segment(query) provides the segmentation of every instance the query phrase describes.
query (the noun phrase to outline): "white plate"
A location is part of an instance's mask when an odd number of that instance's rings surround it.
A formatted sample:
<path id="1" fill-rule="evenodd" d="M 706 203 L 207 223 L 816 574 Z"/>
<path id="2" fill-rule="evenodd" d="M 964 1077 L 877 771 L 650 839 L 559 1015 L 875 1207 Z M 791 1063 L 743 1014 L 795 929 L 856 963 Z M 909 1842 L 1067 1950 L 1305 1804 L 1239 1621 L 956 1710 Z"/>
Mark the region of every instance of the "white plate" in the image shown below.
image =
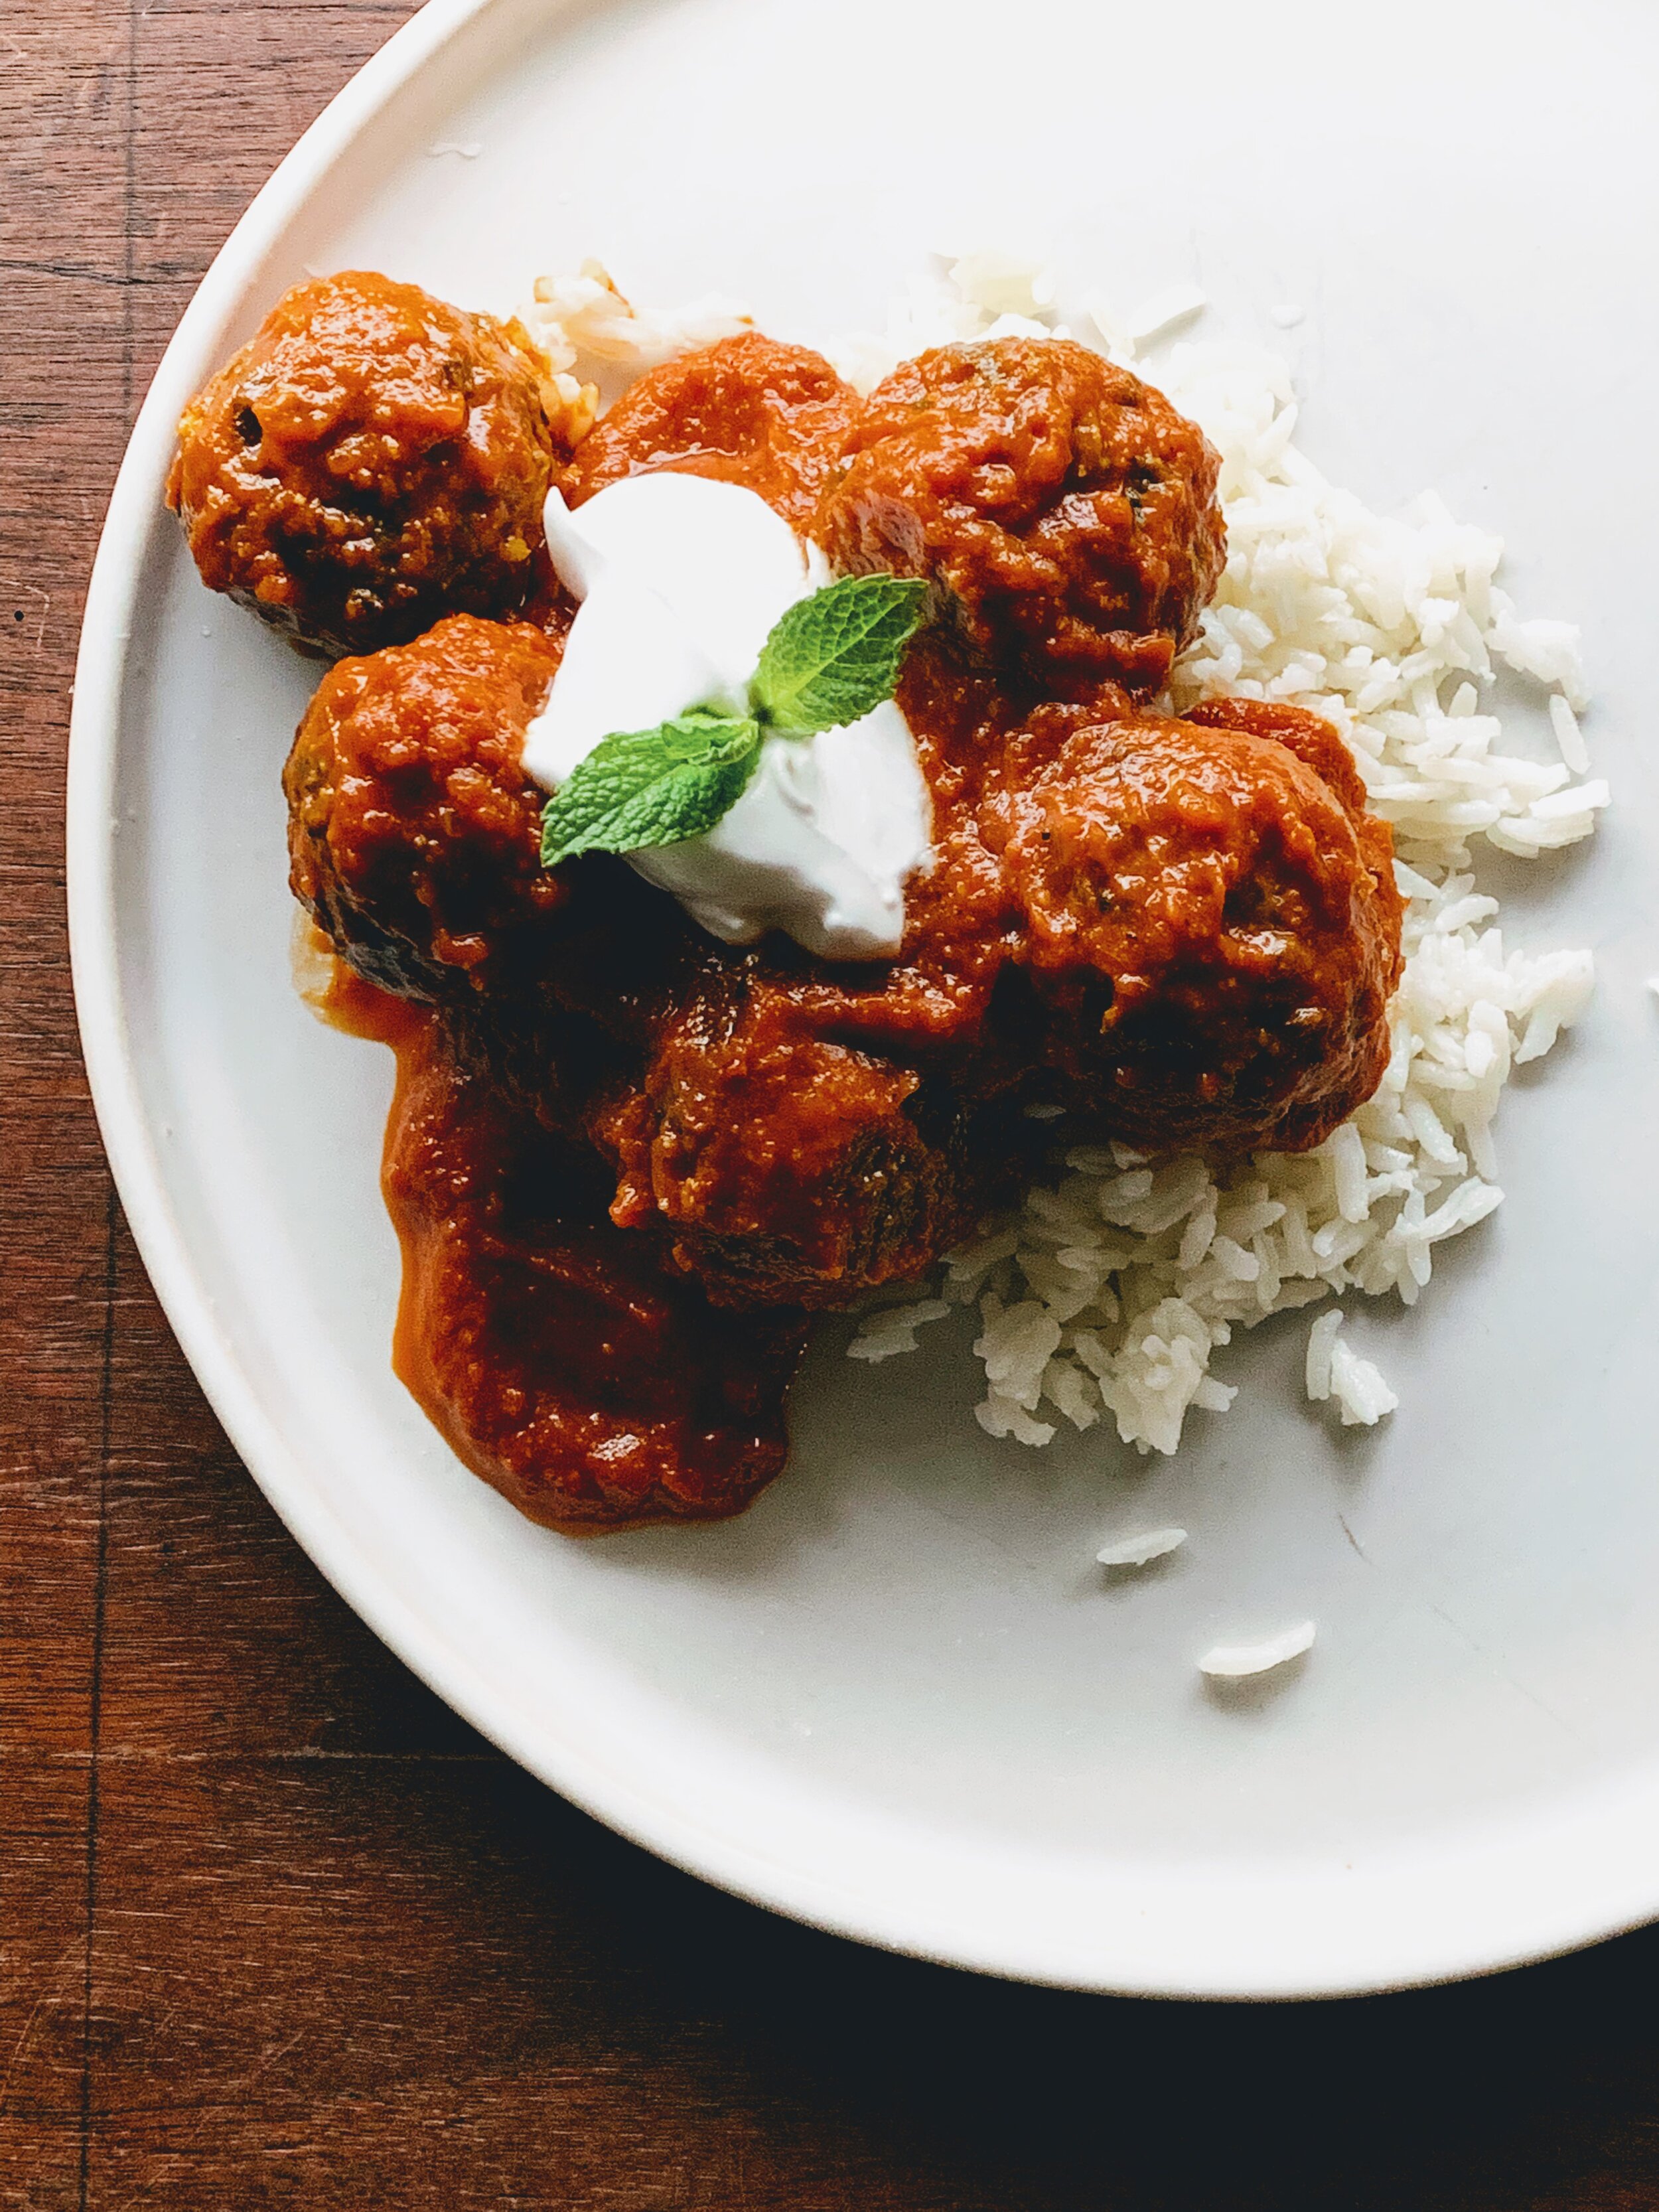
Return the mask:
<path id="1" fill-rule="evenodd" d="M 580 8 L 541 0 L 434 0 L 349 88 L 262 193 L 199 292 L 157 376 L 116 491 L 88 603 L 75 720 L 70 817 L 76 982 L 99 1112 L 131 1218 L 167 1313 L 226 1427 L 295 1535 L 363 1617 L 447 1699 L 532 1771 L 633 1838 L 737 1892 L 864 1939 L 1009 1975 L 1120 1990 L 1273 1996 L 1369 1989 L 1462 1973 L 1567 1947 L 1659 1913 L 1659 1468 L 1653 1437 L 1659 1200 L 1654 1163 L 1659 801 L 1646 738 L 1659 489 L 1650 395 L 1659 336 L 1651 115 L 1659 14 L 1613 1 L 1402 0 L 1386 13 L 1325 0 L 1026 0 L 1015 22 L 1000 0 L 653 0 Z M 1521 890 L 1509 919 L 1527 940 L 1594 944 L 1601 995 L 1577 1038 L 1510 1098 L 1499 1131 L 1509 1205 L 1447 1258 L 1419 1313 L 1364 1312 L 1355 1325 L 1406 1401 L 1381 1434 L 1345 1438 L 1297 1400 L 1294 1318 L 1224 1356 L 1247 1394 L 1175 1463 L 1145 1467 L 1092 1436 L 1042 1462 L 978 1433 L 964 1344 L 862 1372 L 828 1328 L 798 1394 L 792 1471 L 736 1524 L 574 1544 L 533 1528 L 457 1466 L 389 1373 L 396 1255 L 375 1182 L 389 1060 L 314 1024 L 290 991 L 279 763 L 314 672 L 197 581 L 160 496 L 174 416 L 189 392 L 307 265 L 373 264 L 475 306 L 510 307 L 532 273 L 597 252 L 646 300 L 735 289 L 786 335 L 868 324 L 939 238 L 1035 232 L 1119 300 L 1196 277 L 1225 327 L 1279 340 L 1269 309 L 1299 303 L 1307 446 L 1377 504 L 1437 483 L 1462 512 L 1504 532 L 1523 608 L 1583 617 L 1599 697 L 1590 741 L 1620 803 L 1601 843 Z M 1230 1701 L 1200 1686 L 1195 1655 L 1312 1613 L 1321 1640 L 1294 1675 Z M 1194 1533 L 1172 1560 L 1112 1588 L 1091 1563 L 1105 1534 L 1174 1520 Z"/>

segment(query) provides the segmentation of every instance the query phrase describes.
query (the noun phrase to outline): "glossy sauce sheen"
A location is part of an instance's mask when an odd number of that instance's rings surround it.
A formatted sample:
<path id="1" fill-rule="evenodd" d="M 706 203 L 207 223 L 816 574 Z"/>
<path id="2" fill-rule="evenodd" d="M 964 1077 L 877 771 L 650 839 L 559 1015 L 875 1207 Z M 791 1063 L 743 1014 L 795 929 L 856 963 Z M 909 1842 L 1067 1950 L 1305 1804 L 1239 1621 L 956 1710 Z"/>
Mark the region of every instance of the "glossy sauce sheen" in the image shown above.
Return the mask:
<path id="1" fill-rule="evenodd" d="M 335 1027 L 392 1047 L 398 1070 L 383 1157 L 382 1188 L 403 1255 L 402 1288 L 393 1341 L 393 1370 L 461 1459 L 531 1517 L 574 1533 L 663 1519 L 725 1517 L 739 1510 L 781 1468 L 787 1452 L 782 1395 L 805 1339 L 804 1316 L 725 1314 L 663 1273 L 647 1241 L 620 1232 L 606 1215 L 607 1186 L 588 1147 L 556 1141 L 456 1047 L 441 1012 L 379 991 L 338 963 L 319 1010 Z"/>
<path id="2" fill-rule="evenodd" d="M 1297 1149 L 1317 1142 L 1374 1089 L 1384 1066 L 1401 921 L 1388 844 L 1336 733 L 1297 710 L 1220 701 L 1176 723 L 1148 708 L 1213 586 L 1224 553 L 1213 453 L 1158 394 L 1069 342 L 996 341 L 925 355 L 861 403 L 816 355 L 746 335 L 648 373 L 620 399 L 556 479 L 570 507 L 628 476 L 674 469 L 750 487 L 847 568 L 895 568 L 934 584 L 933 618 L 912 649 L 898 691 L 933 802 L 933 863 L 907 884 L 905 937 L 894 960 L 824 963 L 775 934 L 750 949 L 719 945 L 613 855 L 538 867 L 539 793 L 523 770 L 522 743 L 561 659 L 568 605 L 519 622 L 512 595 L 330 672 L 301 729 L 286 772 L 295 890 L 357 972 L 422 1011 L 386 1023 L 401 1068 L 385 1176 L 406 1261 L 398 1370 L 467 1462 L 537 1517 L 575 1528 L 734 1511 L 783 1464 L 783 1394 L 805 1336 L 805 1314 L 918 1279 L 1033 1171 L 1050 1127 L 1025 1109 L 1057 1107 L 1140 1149 Z M 343 416 L 389 403 L 364 390 Z"/>

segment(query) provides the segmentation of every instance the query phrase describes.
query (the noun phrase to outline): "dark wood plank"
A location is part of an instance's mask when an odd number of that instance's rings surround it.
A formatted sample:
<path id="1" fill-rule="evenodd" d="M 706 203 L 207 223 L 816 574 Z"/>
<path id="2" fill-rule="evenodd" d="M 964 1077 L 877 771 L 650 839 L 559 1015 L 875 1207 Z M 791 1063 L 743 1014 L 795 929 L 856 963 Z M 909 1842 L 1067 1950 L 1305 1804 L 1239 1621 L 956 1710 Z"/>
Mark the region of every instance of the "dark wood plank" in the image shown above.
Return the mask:
<path id="1" fill-rule="evenodd" d="M 399 0 L 28 0 L 0 16 L 0 2205 L 34 2212 L 283 2206 L 793 2212 L 1625 2212 L 1659 2204 L 1659 1935 L 1484 1985 L 1363 2004 L 1274 2009 L 1143 2006 L 1012 1988 L 866 1952 L 763 1916 L 648 1860 L 506 1766 L 381 1651 L 299 1555 L 234 1461 L 175 1349 L 113 1208 L 76 1052 L 62 912 L 61 782 L 76 627 L 96 526 L 134 402 L 192 284 L 253 190 L 326 97 L 407 11 Z"/>
<path id="2" fill-rule="evenodd" d="M 0 1853 L 4 1856 L 0 1879 L 0 2204 L 30 2208 L 28 2212 L 64 2212 L 80 2203 L 89 1959 L 86 1938 L 87 1764 L 84 1758 L 57 1760 L 12 1752 L 0 1760 Z"/>
<path id="3" fill-rule="evenodd" d="M 125 167 L 116 87 L 123 43 L 118 25 L 90 4 L 59 9 L 54 64 L 46 26 L 5 34 L 18 52 L 0 76 L 0 295 L 8 336 L 0 356 L 0 796 L 4 837 L 0 913 L 0 1157 L 5 1163 L 0 1368 L 6 1376 L 6 1483 L 0 1527 L 9 1587 L 29 1586 L 27 1610 L 0 1644 L 0 1743 L 83 1747 L 88 1729 L 86 1635 L 92 1603 L 107 1243 L 107 1177 L 85 1095 L 67 986 L 61 825 L 68 696 L 87 562 L 124 416 L 128 362 L 120 287 Z M 70 172 L 78 178 L 74 198 L 51 187 Z"/>
<path id="4" fill-rule="evenodd" d="M 0 2203 L 57 2209 L 80 2203 L 87 2051 L 88 1826 L 94 1663 L 101 1544 L 100 1501 L 112 1215 L 108 1181 L 83 1088 L 68 988 L 60 830 L 68 695 L 87 560 L 125 413 L 129 337 L 123 311 L 125 21 L 88 0 L 42 15 L 0 20 L 0 1376 L 4 1478 L 0 1492 Z"/>
<path id="5" fill-rule="evenodd" d="M 97 1996 L 100 2046 L 113 2055 L 95 2147 L 95 2203 L 216 2206 L 337 2203 L 547 2212 L 1128 2212 L 1128 2208 L 1512 2212 L 1659 2202 L 1659 2146 L 1647 2125 L 1659 2027 L 1643 2014 L 1659 1942 L 1650 1937 L 1511 1980 L 1379 2003 L 1258 2010 L 1122 2003 L 1003 1986 L 870 1953 L 759 1915 L 634 1853 L 498 1763 L 362 1759 L 134 1763 L 107 1770 Z"/>

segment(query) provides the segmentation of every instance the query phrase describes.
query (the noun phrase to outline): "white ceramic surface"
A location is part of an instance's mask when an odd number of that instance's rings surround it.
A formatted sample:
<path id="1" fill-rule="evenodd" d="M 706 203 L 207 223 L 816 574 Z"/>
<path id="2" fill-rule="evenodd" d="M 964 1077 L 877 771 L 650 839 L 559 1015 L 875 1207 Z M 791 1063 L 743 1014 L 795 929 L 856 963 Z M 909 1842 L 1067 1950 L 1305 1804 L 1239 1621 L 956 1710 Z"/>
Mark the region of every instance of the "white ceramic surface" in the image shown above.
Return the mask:
<path id="1" fill-rule="evenodd" d="M 349 1601 L 442 1695 L 531 1769 L 620 1829 L 716 1881 L 828 1928 L 1004 1974 L 1123 1990 L 1276 1996 L 1371 1988 L 1458 1974 L 1570 1946 L 1659 1912 L 1659 1467 L 1653 1436 L 1659 1187 L 1654 1170 L 1659 798 L 1647 732 L 1659 470 L 1650 431 L 1659 295 L 1649 283 L 1659 191 L 1650 118 L 1659 14 L 1620 0 L 1398 0 L 1383 18 L 1355 0 L 1027 0 L 1016 16 L 988 0 L 434 0 L 344 94 L 264 191 L 199 292 L 156 379 L 115 495 L 88 605 L 74 726 L 70 834 L 76 971 L 97 1104 L 130 1216 L 169 1315 L 220 1415 L 280 1513 Z M 532 1528 L 459 1468 L 389 1374 L 396 1254 L 375 1186 L 388 1058 L 316 1025 L 291 993 L 279 764 L 314 672 L 197 581 L 160 495 L 173 417 L 191 389 L 305 267 L 374 264 L 475 306 L 507 308 L 535 271 L 597 252 L 644 299 L 735 289 L 785 336 L 867 324 L 934 242 L 1018 234 L 1121 301 L 1195 277 L 1218 303 L 1212 323 L 1287 345 L 1311 386 L 1304 443 L 1378 504 L 1435 482 L 1461 511 L 1505 532 L 1523 606 L 1583 618 L 1599 696 L 1589 740 L 1620 802 L 1596 849 L 1514 879 L 1510 927 L 1528 941 L 1594 944 L 1601 994 L 1577 1037 L 1510 1096 L 1499 1133 L 1509 1204 L 1444 1259 L 1419 1312 L 1359 1310 L 1352 1332 L 1402 1389 L 1403 1409 L 1377 1434 L 1340 1435 L 1295 1390 L 1304 1323 L 1276 1323 L 1223 1357 L 1246 1394 L 1175 1462 L 1144 1466 L 1093 1434 L 1038 1459 L 977 1431 L 964 1339 L 866 1372 L 828 1327 L 798 1393 L 793 1470 L 738 1523 L 573 1544 Z M 1203 1687 L 1196 1655 L 1312 1613 L 1319 1644 L 1285 1678 L 1227 1697 Z M 1107 1534 L 1170 1521 L 1193 1532 L 1172 1559 L 1111 1583 L 1091 1562 Z M 1268 312 L 1289 301 L 1309 312 L 1287 339 Z"/>

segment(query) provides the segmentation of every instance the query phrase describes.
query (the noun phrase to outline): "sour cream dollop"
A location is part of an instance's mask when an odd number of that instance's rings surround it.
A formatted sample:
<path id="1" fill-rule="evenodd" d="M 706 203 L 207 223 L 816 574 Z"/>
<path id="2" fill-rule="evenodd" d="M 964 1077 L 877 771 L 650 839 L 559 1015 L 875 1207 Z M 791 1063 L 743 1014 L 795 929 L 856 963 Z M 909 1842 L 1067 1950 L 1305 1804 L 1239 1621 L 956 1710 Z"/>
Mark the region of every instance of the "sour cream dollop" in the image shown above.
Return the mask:
<path id="1" fill-rule="evenodd" d="M 580 604 L 546 702 L 526 733 L 522 764 L 534 781 L 555 792 L 607 734 L 648 729 L 697 705 L 746 714 L 748 689 L 767 636 L 785 610 L 830 580 L 827 562 L 751 490 L 728 483 L 666 471 L 618 481 L 572 512 L 556 489 L 545 504 L 546 539 L 556 573 Z M 871 959 L 896 953 L 904 929 L 904 881 L 930 859 L 931 804 L 908 724 L 891 701 L 854 724 L 806 738 L 767 737 L 750 786 L 714 830 L 690 840 L 626 855 L 641 875 L 674 895 L 699 924 L 726 942 L 744 945 L 777 927 L 823 958 Z"/>

